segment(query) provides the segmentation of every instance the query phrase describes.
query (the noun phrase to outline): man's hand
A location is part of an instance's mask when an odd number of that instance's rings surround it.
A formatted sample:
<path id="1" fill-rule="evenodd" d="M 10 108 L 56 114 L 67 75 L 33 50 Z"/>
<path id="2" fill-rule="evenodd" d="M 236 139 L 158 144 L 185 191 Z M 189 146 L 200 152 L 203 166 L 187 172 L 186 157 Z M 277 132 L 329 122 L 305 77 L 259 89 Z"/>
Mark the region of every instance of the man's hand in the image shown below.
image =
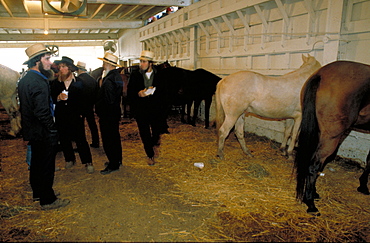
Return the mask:
<path id="1" fill-rule="evenodd" d="M 138 96 L 140 97 L 144 97 L 148 96 L 145 92 L 148 90 L 146 89 L 139 91 Z"/>

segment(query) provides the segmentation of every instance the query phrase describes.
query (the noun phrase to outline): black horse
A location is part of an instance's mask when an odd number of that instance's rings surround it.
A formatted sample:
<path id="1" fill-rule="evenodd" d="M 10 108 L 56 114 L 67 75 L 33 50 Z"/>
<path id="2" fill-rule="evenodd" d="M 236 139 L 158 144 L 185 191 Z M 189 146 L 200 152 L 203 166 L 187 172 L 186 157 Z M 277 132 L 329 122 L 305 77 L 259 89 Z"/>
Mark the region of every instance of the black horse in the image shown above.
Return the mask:
<path id="1" fill-rule="evenodd" d="M 216 90 L 217 83 L 222 79 L 214 74 L 204 69 L 188 70 L 177 67 L 169 67 L 158 71 L 167 93 L 167 101 L 169 108 L 173 105 L 182 105 L 181 114 L 181 121 L 195 126 L 201 101 L 205 100 L 205 128 L 209 128 L 209 114 L 212 98 Z M 191 116 L 191 108 L 194 102 L 193 118 Z M 187 120 L 185 120 L 185 106 L 187 107 L 186 112 L 187 116 Z"/>

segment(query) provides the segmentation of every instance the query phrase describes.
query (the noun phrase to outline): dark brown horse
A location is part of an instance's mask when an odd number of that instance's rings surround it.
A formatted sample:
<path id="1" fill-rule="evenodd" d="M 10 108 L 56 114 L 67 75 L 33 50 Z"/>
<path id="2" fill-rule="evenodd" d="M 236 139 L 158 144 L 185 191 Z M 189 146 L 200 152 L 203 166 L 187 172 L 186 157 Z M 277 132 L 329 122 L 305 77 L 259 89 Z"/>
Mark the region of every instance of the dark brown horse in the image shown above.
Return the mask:
<path id="1" fill-rule="evenodd" d="M 347 61 L 336 61 L 325 66 L 320 69 L 308 79 L 302 89 L 301 95 L 302 105 L 302 119 L 297 152 L 295 160 L 295 169 L 297 182 L 296 191 L 297 198 L 305 203 L 308 207 L 307 212 L 320 215 L 315 205 L 314 200 L 319 198 L 319 194 L 316 191 L 316 182 L 317 178 L 327 164 L 335 158 L 339 147 L 343 141 L 353 129 L 364 132 L 370 131 L 370 65 Z M 369 195 L 369 190 L 367 186 L 370 169 L 370 151 L 367 157 L 365 170 L 359 179 L 361 185 L 356 189 L 363 194 Z"/>

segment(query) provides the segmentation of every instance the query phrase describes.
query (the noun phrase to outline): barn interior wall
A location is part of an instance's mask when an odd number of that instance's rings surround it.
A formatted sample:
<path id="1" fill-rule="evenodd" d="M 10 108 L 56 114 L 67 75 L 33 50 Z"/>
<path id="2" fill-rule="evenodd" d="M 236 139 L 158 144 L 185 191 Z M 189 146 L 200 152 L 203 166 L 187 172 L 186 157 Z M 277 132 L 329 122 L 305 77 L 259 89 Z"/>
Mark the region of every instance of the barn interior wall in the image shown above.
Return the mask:
<path id="1" fill-rule="evenodd" d="M 120 35 L 118 46 L 119 46 L 119 56 L 120 60 L 126 61 L 127 65 L 131 65 L 133 61 L 137 59 L 141 51 L 141 43 L 137 41 L 139 36 L 139 31 L 136 29 L 130 29 L 123 31 Z"/>
<path id="2" fill-rule="evenodd" d="M 139 28 L 139 40 L 144 48 L 154 51 L 158 62 L 167 60 L 172 64 L 186 69 L 204 68 L 222 77 L 229 75 L 240 70 L 249 70 L 259 72 L 266 75 L 281 75 L 299 68 L 302 63 L 302 55 L 312 54 L 323 65 L 336 60 L 348 60 L 369 63 L 370 50 L 369 46 L 370 38 L 370 1 L 361 0 L 225 0 L 202 0 L 178 11 L 149 25 Z M 253 117 L 247 117 L 245 125 L 246 131 L 253 132 L 280 142 L 282 138 L 283 126 L 282 122 L 266 121 Z M 352 132 L 341 147 L 339 155 L 365 161 L 368 148 L 360 148 L 359 144 L 369 144 L 369 135 Z M 200 117 L 204 118 L 203 107 L 201 107 Z M 212 106 L 211 118 L 214 117 L 214 104 Z"/>

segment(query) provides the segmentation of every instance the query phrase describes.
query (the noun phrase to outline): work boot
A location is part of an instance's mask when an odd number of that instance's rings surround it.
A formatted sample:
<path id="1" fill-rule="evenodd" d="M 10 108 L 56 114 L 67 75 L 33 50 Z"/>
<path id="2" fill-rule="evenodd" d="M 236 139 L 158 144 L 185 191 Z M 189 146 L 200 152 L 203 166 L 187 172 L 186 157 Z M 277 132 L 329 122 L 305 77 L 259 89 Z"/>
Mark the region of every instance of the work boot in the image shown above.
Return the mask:
<path id="1" fill-rule="evenodd" d="M 147 162 L 149 166 L 153 166 L 155 163 L 154 157 L 150 158 L 148 156 L 147 161 Z"/>
<path id="2" fill-rule="evenodd" d="M 41 205 L 42 210 L 48 210 L 55 209 L 67 206 L 70 202 L 70 200 L 66 199 L 58 199 L 60 198 L 56 199 L 53 203 L 44 205 Z"/>
<path id="3" fill-rule="evenodd" d="M 94 172 L 94 168 L 92 164 L 93 163 L 88 163 L 84 166 L 86 166 L 86 170 L 88 174 L 92 174 Z"/>
<path id="4" fill-rule="evenodd" d="M 75 161 L 68 161 L 67 163 L 66 161 L 65 169 L 69 169 L 73 167 L 75 163 Z"/>

